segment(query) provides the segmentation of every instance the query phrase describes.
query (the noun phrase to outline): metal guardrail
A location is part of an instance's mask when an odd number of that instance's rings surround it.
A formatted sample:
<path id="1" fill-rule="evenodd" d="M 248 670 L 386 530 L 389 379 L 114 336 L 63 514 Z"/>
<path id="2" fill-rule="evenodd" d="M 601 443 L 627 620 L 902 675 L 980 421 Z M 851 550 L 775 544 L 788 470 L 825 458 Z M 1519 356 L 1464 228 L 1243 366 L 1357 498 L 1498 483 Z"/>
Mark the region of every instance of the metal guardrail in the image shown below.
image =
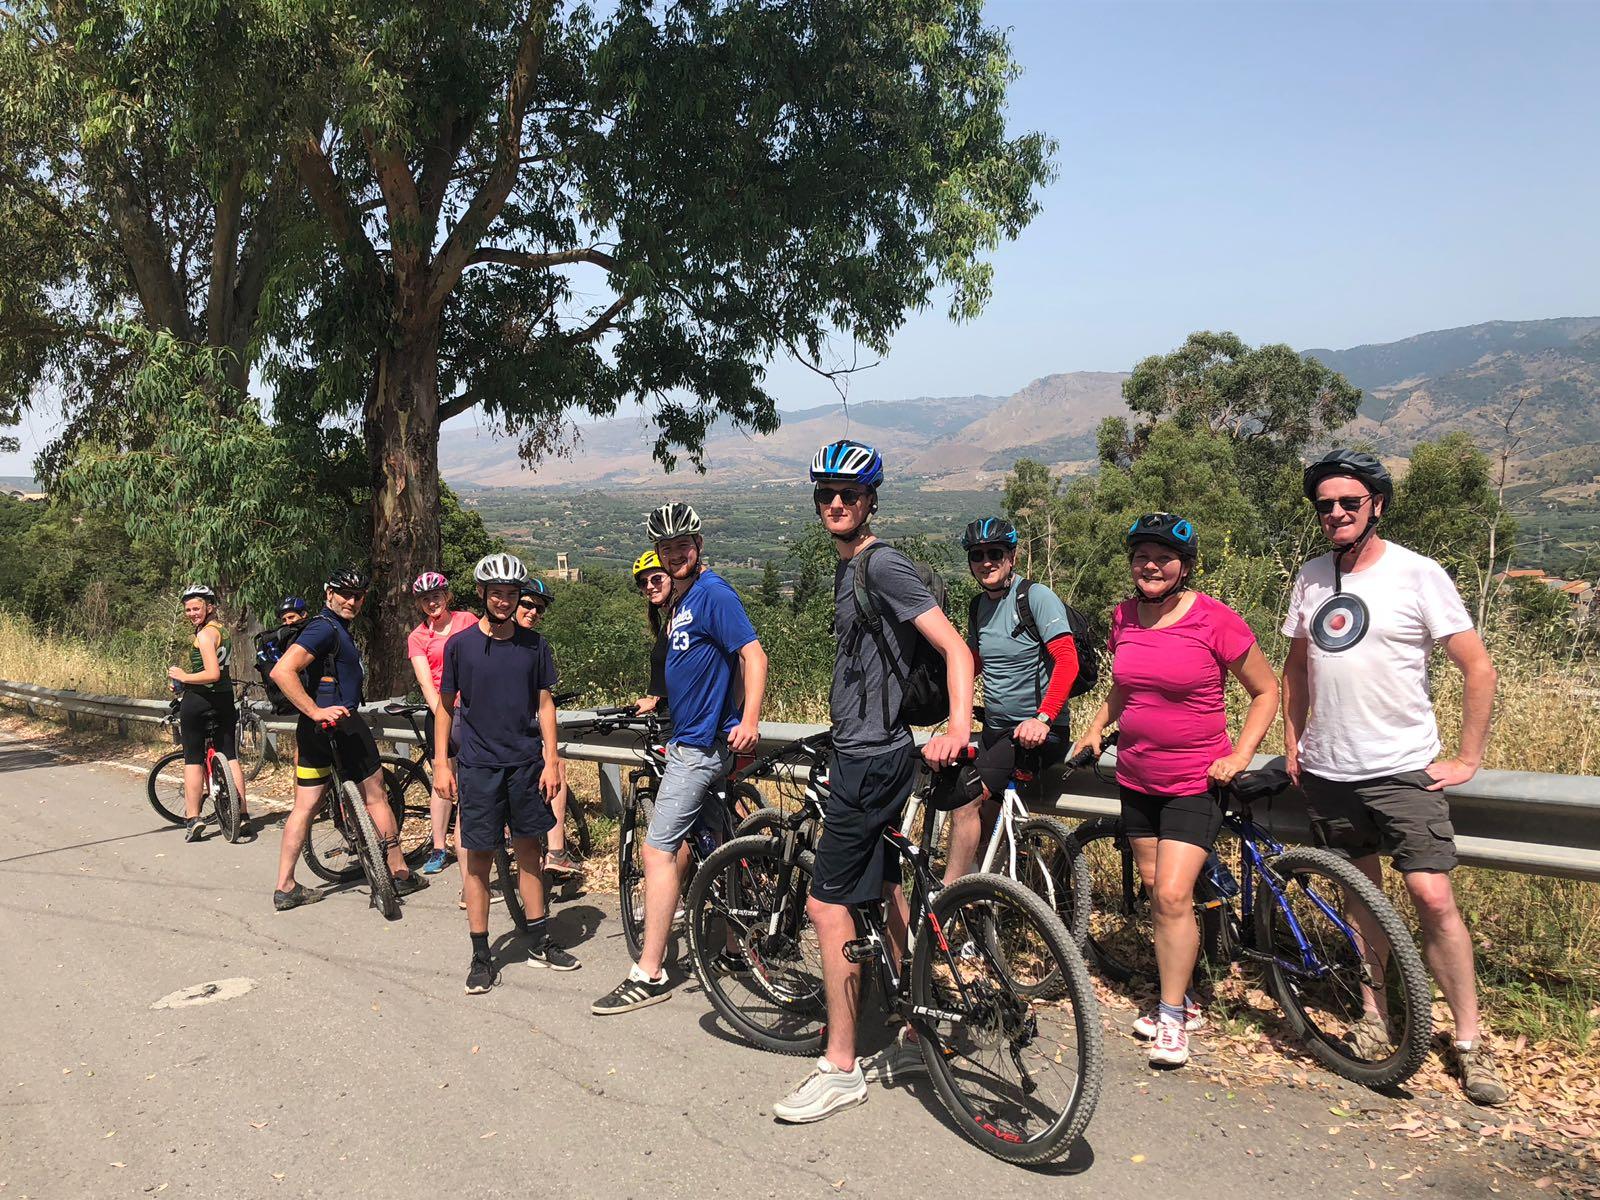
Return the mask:
<path id="1" fill-rule="evenodd" d="M 1448 791 L 1460 860 L 1474 866 L 1600 882 L 1600 778 L 1519 771 L 1480 771 L 1468 784 Z M 0 699 L 22 704 L 35 716 L 41 707 L 64 711 L 70 723 L 77 714 L 116 720 L 124 733 L 128 722 L 157 723 L 168 714 L 168 701 L 103 696 L 0 680 Z M 1023 797 L 1033 811 L 1074 818 L 1113 815 L 1118 811 L 1117 790 L 1108 770 L 1115 758 L 1107 754 L 1100 773 L 1084 770 L 1064 779 L 1059 767 L 1047 773 Z M 640 761 L 637 738 L 620 734 L 561 740 L 561 753 L 575 760 L 624 765 Z M 1309 829 L 1302 798 L 1293 789 L 1254 811 L 1257 821 L 1284 841 L 1307 842 Z M 404 743 L 416 741 L 409 723 L 380 711 L 385 701 L 363 707 L 362 713 L 379 739 Z M 758 754 L 823 730 L 821 726 L 764 721 Z M 269 734 L 293 733 L 295 718 L 270 716 L 266 723 Z M 558 723 L 565 727 L 593 718 L 587 709 L 562 711 Z M 1254 766 L 1282 765 L 1281 758 L 1257 757 Z"/>

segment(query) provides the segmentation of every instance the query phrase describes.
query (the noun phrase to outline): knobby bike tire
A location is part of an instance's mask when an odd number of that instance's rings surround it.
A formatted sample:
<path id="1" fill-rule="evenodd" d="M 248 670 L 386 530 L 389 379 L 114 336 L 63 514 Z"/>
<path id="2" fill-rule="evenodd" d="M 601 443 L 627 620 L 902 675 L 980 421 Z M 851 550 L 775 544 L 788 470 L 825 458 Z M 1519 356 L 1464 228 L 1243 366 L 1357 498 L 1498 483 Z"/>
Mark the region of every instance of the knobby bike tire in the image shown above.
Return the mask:
<path id="1" fill-rule="evenodd" d="M 337 884 L 353 882 L 361 877 L 363 870 L 359 849 L 354 840 L 355 830 L 346 828 L 346 822 L 335 817 L 341 802 L 335 782 L 331 780 L 309 825 L 302 857 L 309 869 L 326 882 Z"/>
<path id="2" fill-rule="evenodd" d="M 1148 903 L 1118 817 L 1101 817 L 1084 822 L 1069 835 L 1090 876 L 1089 911 L 1084 943 L 1087 956 L 1099 972 L 1112 982 L 1123 984 L 1141 976 L 1155 978 L 1153 932 Z M 1131 881 L 1131 895 L 1124 890 L 1124 869 Z"/>
<path id="3" fill-rule="evenodd" d="M 1090 919 L 1092 882 L 1088 864 L 1066 824 L 1054 818 L 1032 817 L 1017 827 L 1019 881 L 1029 887 L 1055 911 L 1080 951 L 1086 947 Z M 1030 878 L 1030 868 L 1037 873 L 1038 878 Z"/>
<path id="4" fill-rule="evenodd" d="M 1390 1026 L 1398 1017 L 1405 1025 L 1393 1039 L 1395 1049 L 1382 1059 L 1368 1060 L 1358 1057 L 1339 1029 L 1322 1030 L 1304 1003 L 1301 986 L 1275 955 L 1267 964 L 1268 981 L 1291 1026 L 1311 1054 L 1336 1074 L 1367 1087 L 1380 1088 L 1394 1085 L 1412 1076 L 1425 1059 L 1432 1034 L 1431 989 L 1422 957 L 1406 925 L 1378 886 L 1345 860 L 1321 849 L 1294 848 L 1270 860 L 1267 867 L 1294 898 L 1294 881 L 1318 874 L 1351 892 L 1377 922 L 1391 949 L 1386 972 L 1393 972 L 1403 992 L 1399 1013 L 1395 1014 L 1391 996 Z M 1283 911 L 1265 886 L 1258 894 L 1255 913 L 1257 949 L 1272 954 L 1279 926 L 1287 926 Z M 1313 907 L 1302 886 L 1300 907 L 1308 911 Z"/>
<path id="5" fill-rule="evenodd" d="M 644 878 L 642 858 L 642 847 L 653 811 L 653 792 L 642 788 L 635 791 L 632 801 L 625 807 L 619 828 L 618 859 L 618 885 L 620 905 L 620 923 L 630 957 L 636 962 L 642 952 L 644 929 Z"/>
<path id="6" fill-rule="evenodd" d="M 250 707 L 240 706 L 236 740 L 240 766 L 246 781 L 253 781 L 259 774 L 265 763 L 267 743 L 267 735 L 264 721 L 260 714 Z"/>
<path id="7" fill-rule="evenodd" d="M 147 797 L 152 807 L 158 815 L 173 824 L 181 826 L 186 824 L 183 793 L 183 752 L 179 750 L 168 754 L 156 762 L 149 772 L 147 778 Z M 204 816 L 204 798 L 201 805 Z"/>
<path id="8" fill-rule="evenodd" d="M 357 847 L 361 868 L 366 874 L 371 891 L 373 904 L 387 920 L 399 919 L 401 911 L 400 899 L 377 831 L 356 784 L 342 782 L 340 788 L 340 801 L 344 804 L 346 817 L 356 832 Z"/>
<path id="9" fill-rule="evenodd" d="M 937 893 L 930 908 L 940 936 L 925 926 L 918 934 L 911 971 L 911 997 L 925 1064 L 941 1101 L 963 1135 L 984 1151 L 1007 1162 L 1028 1165 L 1046 1163 L 1060 1157 L 1079 1138 L 1094 1114 L 1102 1084 L 1104 1056 L 1098 1005 L 1084 963 L 1066 927 L 1042 899 L 1014 879 L 981 872 L 967 876 Z M 965 1002 L 950 981 L 954 970 L 976 970 L 970 963 L 952 968 L 955 956 L 946 941 L 967 932 L 989 945 L 1008 938 L 969 929 L 971 916 L 992 920 L 1003 909 L 1026 921 L 1040 953 L 1051 955 L 1055 964 L 1036 967 L 1041 976 L 1055 973 L 1064 983 L 1056 999 L 1029 998 L 989 985 L 966 979 L 969 998 Z M 1022 1101 L 999 1098 L 990 1087 L 981 1099 L 964 1096 L 961 1062 L 978 1060 L 962 1052 L 968 1044 L 984 1038 L 1003 1048 L 1008 1061 L 1014 1062 L 1026 1053 L 1037 1059 L 1032 1076 L 1036 1081 L 1040 1064 L 1066 1066 L 1066 1048 L 1057 1043 L 1054 1057 L 1047 1053 L 1050 1042 L 1041 1030 L 1041 1017 L 1055 1029 L 1053 1014 L 1061 1014 L 1061 1026 L 1073 1034 L 1073 1081 L 1060 1111 L 1042 1105 L 1031 1089 L 1021 1088 Z M 1041 1129 L 1025 1136 L 1003 1113 L 1041 1104 Z M 951 1010 L 962 1004 L 972 1019 L 958 1023 L 938 1020 L 937 1014 Z M 997 1077 L 980 1069 L 973 1073 L 975 1081 Z M 1000 970 L 1001 984 L 1008 983 L 1010 970 Z"/>
<path id="10" fill-rule="evenodd" d="M 214 801 L 219 827 L 225 839 L 230 843 L 237 843 L 242 833 L 243 826 L 242 815 L 243 801 L 233 777 L 230 760 L 219 752 L 213 754 L 214 777 L 221 785 L 214 783 Z"/>
<path id="11" fill-rule="evenodd" d="M 588 860 L 593 850 L 592 836 L 585 811 L 576 791 L 569 786 L 565 819 L 563 829 L 567 851 L 580 860 Z"/>
<path id="12" fill-rule="evenodd" d="M 826 1016 L 818 949 L 808 962 L 807 949 L 817 941 L 805 911 L 814 865 L 812 853 L 797 846 L 792 861 L 785 865 L 783 840 L 759 834 L 726 842 L 705 859 L 690 885 L 686 909 L 691 957 L 697 977 L 717 1012 L 740 1037 L 763 1049 L 783 1054 L 806 1055 L 816 1054 L 823 1044 Z M 717 966 L 716 959 L 726 949 L 730 927 L 736 944 L 748 957 L 750 970 L 734 973 Z M 775 886 L 787 864 L 791 868 L 787 887 Z"/>
<path id="13" fill-rule="evenodd" d="M 409 867 L 416 869 L 425 861 L 433 847 L 431 804 L 432 783 L 427 768 L 418 760 L 398 755 L 379 755 L 384 787 L 399 833 L 403 858 Z"/>
<path id="14" fill-rule="evenodd" d="M 520 892 L 520 867 L 509 848 L 502 846 L 495 854 L 496 878 L 495 883 L 501 892 L 507 912 L 519 932 L 526 933 L 529 925 Z"/>
<path id="15" fill-rule="evenodd" d="M 741 838 L 751 836 L 779 836 L 783 829 L 783 816 L 777 809 L 764 808 L 747 816 L 739 822 L 734 831 L 734 838 Z"/>

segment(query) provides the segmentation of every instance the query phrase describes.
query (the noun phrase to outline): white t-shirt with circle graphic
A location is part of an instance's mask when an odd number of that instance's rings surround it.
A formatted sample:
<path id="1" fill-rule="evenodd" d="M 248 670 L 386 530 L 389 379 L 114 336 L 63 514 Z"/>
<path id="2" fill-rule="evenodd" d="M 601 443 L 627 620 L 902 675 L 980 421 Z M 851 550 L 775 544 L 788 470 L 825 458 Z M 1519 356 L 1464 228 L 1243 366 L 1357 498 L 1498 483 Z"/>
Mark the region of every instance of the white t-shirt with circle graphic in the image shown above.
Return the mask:
<path id="1" fill-rule="evenodd" d="M 1340 781 L 1362 780 L 1422 769 L 1437 757 L 1441 746 L 1428 679 L 1429 656 L 1435 642 L 1474 627 L 1453 581 L 1436 561 L 1388 541 L 1379 559 L 1365 570 L 1343 574 L 1341 593 L 1361 601 L 1334 603 L 1334 556 L 1331 552 L 1305 563 L 1295 579 L 1282 633 L 1308 641 L 1309 709 L 1299 746 L 1300 767 L 1324 778 Z"/>

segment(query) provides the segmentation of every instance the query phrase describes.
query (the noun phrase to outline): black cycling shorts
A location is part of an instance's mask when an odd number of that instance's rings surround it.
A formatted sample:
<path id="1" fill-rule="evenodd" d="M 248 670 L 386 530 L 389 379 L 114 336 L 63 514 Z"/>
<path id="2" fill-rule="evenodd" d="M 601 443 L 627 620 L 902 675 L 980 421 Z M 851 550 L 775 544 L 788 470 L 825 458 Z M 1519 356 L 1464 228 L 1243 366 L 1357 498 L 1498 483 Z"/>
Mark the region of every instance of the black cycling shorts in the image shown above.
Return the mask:
<path id="1" fill-rule="evenodd" d="M 237 759 L 237 737 L 238 715 L 231 688 L 224 693 L 215 693 L 188 687 L 183 692 L 178 708 L 180 739 L 185 765 L 203 765 L 206 757 L 206 743 L 209 736 L 217 752 L 233 759 Z"/>
<path id="2" fill-rule="evenodd" d="M 1018 747 L 1014 741 L 1012 728 L 985 727 L 978 738 L 976 756 L 969 767 L 983 783 L 992 799 L 1000 797 L 1014 774 L 1019 771 L 1036 779 L 1048 767 L 1064 760 L 1070 745 L 1063 728 L 1050 734 L 1043 745 L 1033 751 Z"/>
<path id="3" fill-rule="evenodd" d="M 1125 786 L 1120 786 L 1121 817 L 1125 833 L 1130 839 L 1153 838 L 1183 842 L 1211 850 L 1222 827 L 1223 811 L 1221 804 L 1210 792 L 1191 795 L 1164 796 L 1144 793 Z"/>
<path id="4" fill-rule="evenodd" d="M 297 760 L 296 781 L 299 787 L 317 787 L 330 782 L 337 755 L 337 765 L 342 778 L 349 782 L 359 783 L 379 771 L 381 765 L 375 740 L 368 726 L 358 715 L 350 715 L 332 730 L 324 730 L 302 713 L 296 727 Z"/>
<path id="5" fill-rule="evenodd" d="M 857 905 L 880 899 L 886 882 L 899 882 L 899 857 L 883 838 L 884 831 L 897 822 L 915 783 L 921 758 L 916 746 L 908 744 L 900 749 L 858 758 L 835 755 L 830 764 L 829 789 L 822 832 L 815 852 L 812 894 L 819 900 L 840 905 Z"/>

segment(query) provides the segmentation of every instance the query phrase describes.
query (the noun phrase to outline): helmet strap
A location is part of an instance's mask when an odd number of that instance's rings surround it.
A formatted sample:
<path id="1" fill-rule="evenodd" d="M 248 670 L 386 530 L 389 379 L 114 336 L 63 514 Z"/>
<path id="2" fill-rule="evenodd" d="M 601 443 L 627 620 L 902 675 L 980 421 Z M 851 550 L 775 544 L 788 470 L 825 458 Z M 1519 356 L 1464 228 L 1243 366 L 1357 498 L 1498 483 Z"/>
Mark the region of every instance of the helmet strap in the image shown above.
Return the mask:
<path id="1" fill-rule="evenodd" d="M 1016 573 L 1014 568 L 1007 574 L 1001 583 L 991 587 L 980 584 L 980 589 L 992 598 L 1002 597 L 1009 591 L 1016 578 Z"/>
<path id="2" fill-rule="evenodd" d="M 1134 598 L 1138 604 L 1159 605 L 1187 590 L 1192 567 L 1182 572 L 1177 580 L 1158 595 L 1154 596 L 1147 596 L 1135 588 Z"/>

